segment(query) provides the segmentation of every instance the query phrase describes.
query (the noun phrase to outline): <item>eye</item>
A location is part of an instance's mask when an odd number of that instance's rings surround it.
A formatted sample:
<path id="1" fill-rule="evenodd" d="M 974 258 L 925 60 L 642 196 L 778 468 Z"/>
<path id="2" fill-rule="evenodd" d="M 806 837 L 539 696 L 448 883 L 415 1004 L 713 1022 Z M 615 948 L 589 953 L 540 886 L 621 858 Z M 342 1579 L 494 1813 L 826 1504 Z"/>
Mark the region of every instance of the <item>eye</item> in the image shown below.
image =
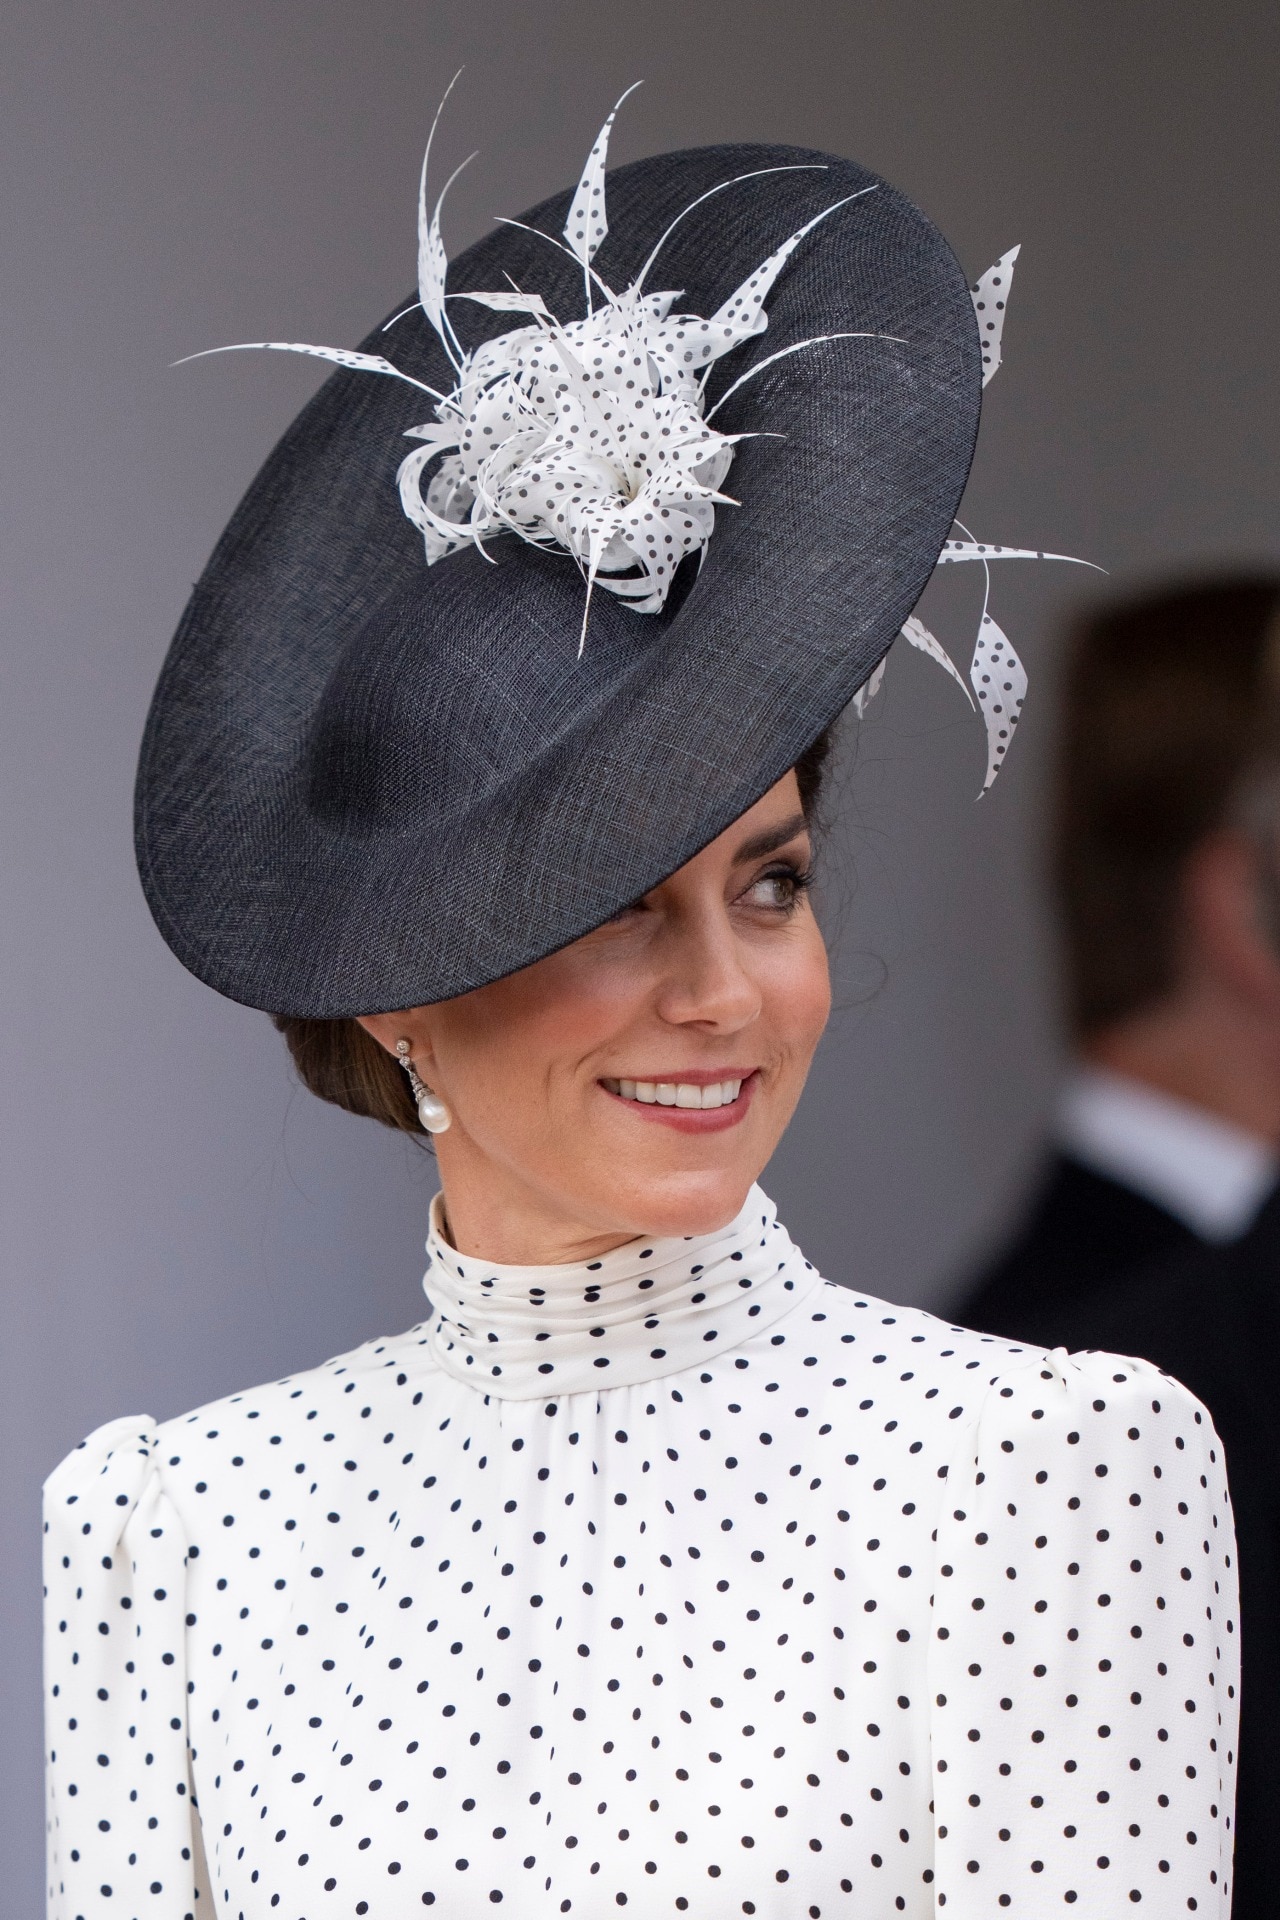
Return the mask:
<path id="1" fill-rule="evenodd" d="M 789 863 L 773 868 L 757 878 L 746 891 L 743 897 L 748 904 L 775 913 L 791 912 L 810 883 L 810 871 Z"/>

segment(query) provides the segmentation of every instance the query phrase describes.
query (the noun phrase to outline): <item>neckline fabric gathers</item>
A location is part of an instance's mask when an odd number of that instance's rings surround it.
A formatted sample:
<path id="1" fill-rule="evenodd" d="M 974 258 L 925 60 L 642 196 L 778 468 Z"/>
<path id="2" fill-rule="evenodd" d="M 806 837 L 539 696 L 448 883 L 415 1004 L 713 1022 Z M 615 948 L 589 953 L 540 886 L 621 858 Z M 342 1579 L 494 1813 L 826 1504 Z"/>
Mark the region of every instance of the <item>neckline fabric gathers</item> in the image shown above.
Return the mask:
<path id="1" fill-rule="evenodd" d="M 432 1200 L 424 1287 L 433 1311 L 426 1339 L 441 1370 L 503 1400 L 523 1400 L 638 1384 L 691 1368 L 767 1330 L 824 1283 L 791 1240 L 767 1195 L 754 1185 L 738 1215 L 725 1228 L 700 1236 L 636 1239 L 592 1261 L 550 1266 L 500 1265 L 459 1253 L 446 1239 L 442 1194 Z"/>
<path id="2" fill-rule="evenodd" d="M 1019 1348 L 817 1278 L 757 1192 L 722 1235 L 632 1242 L 596 1263 L 522 1271 L 458 1257 L 432 1225 L 429 1322 L 169 1421 L 126 1417 L 94 1433 L 47 1482 L 49 1920 L 406 1920 L 411 1913 L 569 1920 L 973 1920 L 1117 1920 L 1224 1920 L 1228 1913 L 1237 1680 L 1235 1556 L 1219 1440 L 1193 1396 L 1141 1360 Z"/>

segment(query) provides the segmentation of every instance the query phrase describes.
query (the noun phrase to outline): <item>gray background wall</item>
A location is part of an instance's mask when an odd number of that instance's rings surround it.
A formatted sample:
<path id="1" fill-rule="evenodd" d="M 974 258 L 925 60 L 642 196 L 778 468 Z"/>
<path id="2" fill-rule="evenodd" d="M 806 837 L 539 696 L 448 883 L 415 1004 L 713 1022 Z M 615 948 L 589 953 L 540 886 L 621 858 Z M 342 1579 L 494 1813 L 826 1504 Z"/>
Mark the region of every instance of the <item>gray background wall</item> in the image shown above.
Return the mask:
<path id="1" fill-rule="evenodd" d="M 37 1653 L 38 1480 L 83 1431 L 123 1410 L 169 1414 L 415 1318 L 430 1163 L 295 1092 L 266 1021 L 219 1001 L 182 973 L 150 926 L 131 867 L 129 787 L 148 692 L 191 582 L 260 457 L 316 381 L 310 367 L 267 356 L 169 370 L 180 353 L 261 336 L 352 342 L 412 281 L 415 171 L 431 110 L 454 66 L 467 64 L 444 137 L 448 151 L 484 150 L 451 202 L 451 248 L 573 178 L 605 109 L 629 80 L 646 78 L 616 132 L 616 158 L 681 144 L 760 136 L 850 152 L 898 181 L 942 224 L 973 273 L 1022 240 L 1005 367 L 993 388 L 965 518 L 986 536 L 1092 556 L 1122 581 L 1189 558 L 1277 554 L 1274 355 L 1280 286 L 1275 96 L 1280 14 L 1267 0 L 1020 0 L 683 0 L 472 0 L 270 0 L 8 0 L 0 33 L 0 310 L 3 314 L 0 780 L 3 784 L 3 1374 L 2 1782 L 4 1914 L 35 1916 L 41 1886 Z M 1030 663 L 1033 693 L 1008 772 L 979 806 L 982 736 L 953 688 L 915 656 L 895 660 L 875 715 L 851 739 L 832 900 L 841 1005 L 799 1117 L 768 1179 L 794 1229 L 827 1271 L 889 1296 L 941 1305 L 1007 1216 L 1029 1164 L 1056 1061 L 1048 937 L 1035 879 L 1038 802 L 1052 722 L 1055 635 L 1063 615 L 1098 591 L 1095 575 L 1045 566 L 1004 572 L 995 608 Z M 959 647 L 976 619 L 978 582 L 956 568 L 931 591 L 937 627 Z"/>

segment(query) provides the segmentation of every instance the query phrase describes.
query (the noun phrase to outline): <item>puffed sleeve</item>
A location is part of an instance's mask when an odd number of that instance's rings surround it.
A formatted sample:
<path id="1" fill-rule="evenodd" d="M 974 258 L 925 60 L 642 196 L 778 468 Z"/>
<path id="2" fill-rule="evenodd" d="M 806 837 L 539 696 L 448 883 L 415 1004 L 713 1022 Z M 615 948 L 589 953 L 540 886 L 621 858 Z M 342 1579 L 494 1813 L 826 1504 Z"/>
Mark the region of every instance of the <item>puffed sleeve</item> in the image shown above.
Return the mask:
<path id="1" fill-rule="evenodd" d="M 114 1421 L 93 1434 L 54 1471 L 45 1485 L 45 1531 L 48 1920 L 188 1920 L 210 1911 L 189 1765 L 184 1644 L 185 1540 L 154 1460 L 155 1423 L 145 1416 Z"/>
<path id="2" fill-rule="evenodd" d="M 930 1659 L 936 1836 L 935 1901 L 948 1920 L 1070 1912 L 1080 1920 L 1114 1920 L 1133 1906 L 1148 1920 L 1225 1920 L 1229 1913 L 1239 1654 L 1235 1543 L 1220 1442 L 1203 1407 L 1180 1384 L 1144 1361 L 1060 1350 L 1021 1363 L 994 1381 L 949 1475 L 937 1541 L 934 1635 Z"/>

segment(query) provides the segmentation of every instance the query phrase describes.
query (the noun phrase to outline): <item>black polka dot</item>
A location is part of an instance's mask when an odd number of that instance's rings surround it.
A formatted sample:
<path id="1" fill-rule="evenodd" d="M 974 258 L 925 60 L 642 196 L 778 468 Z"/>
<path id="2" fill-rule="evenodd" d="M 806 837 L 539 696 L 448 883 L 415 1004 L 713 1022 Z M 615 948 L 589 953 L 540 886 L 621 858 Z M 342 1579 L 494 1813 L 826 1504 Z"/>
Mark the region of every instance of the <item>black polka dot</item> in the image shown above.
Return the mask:
<path id="1" fill-rule="evenodd" d="M 796 1250 L 757 1190 L 736 1223 L 705 1239 L 633 1243 L 583 1268 L 517 1269 L 461 1258 L 433 1232 L 425 1325 L 181 1419 L 113 1421 L 70 1457 L 48 1482 L 49 1729 L 54 1911 L 388 1916 L 434 1905 L 462 1920 L 502 1903 L 518 1913 L 680 1912 L 826 1914 L 1087 1910 L 1178 1896 L 1218 1914 L 1229 1878 L 1235 1699 L 1234 1556 L 1218 1438 L 1190 1395 L 1141 1361 L 1027 1352 L 824 1282 Z"/>

